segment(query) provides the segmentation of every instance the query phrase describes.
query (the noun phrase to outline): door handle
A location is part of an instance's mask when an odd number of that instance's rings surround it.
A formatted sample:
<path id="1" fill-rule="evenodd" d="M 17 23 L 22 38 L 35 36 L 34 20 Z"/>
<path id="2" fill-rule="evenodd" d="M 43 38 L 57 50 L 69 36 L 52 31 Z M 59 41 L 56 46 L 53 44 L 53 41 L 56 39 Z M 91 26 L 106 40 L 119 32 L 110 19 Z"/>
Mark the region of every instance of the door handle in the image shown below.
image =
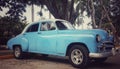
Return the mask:
<path id="1" fill-rule="evenodd" d="M 27 35 L 25 33 L 22 35 Z"/>
<path id="2" fill-rule="evenodd" d="M 41 34 L 41 32 L 38 32 L 38 34 Z"/>

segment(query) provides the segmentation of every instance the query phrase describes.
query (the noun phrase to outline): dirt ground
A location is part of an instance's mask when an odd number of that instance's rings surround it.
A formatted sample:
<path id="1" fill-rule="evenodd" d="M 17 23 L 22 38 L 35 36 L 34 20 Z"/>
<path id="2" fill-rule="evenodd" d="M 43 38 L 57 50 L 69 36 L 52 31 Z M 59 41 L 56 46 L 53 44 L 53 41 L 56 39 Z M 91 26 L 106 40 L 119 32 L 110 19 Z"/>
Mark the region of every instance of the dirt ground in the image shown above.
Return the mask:
<path id="1" fill-rule="evenodd" d="M 28 57 L 30 58 L 20 60 L 16 59 L 13 58 L 9 59 L 0 60 L 0 69 L 77 69 L 72 66 L 71 65 L 68 60 L 60 57 L 61 58 L 57 57 L 58 58 L 50 57 L 44 57 L 38 56 L 36 57 Z M 106 62 L 101 64 L 95 63 L 90 63 L 86 69 L 120 69 L 120 58 L 119 60 L 120 56 L 119 54 L 118 56 L 110 57 Z"/>
<path id="2" fill-rule="evenodd" d="M 76 69 L 70 65 L 68 60 L 59 58 L 55 58 L 49 57 L 50 58 L 45 57 L 41 57 L 41 55 L 39 58 L 39 56 L 36 58 L 37 57 L 33 58 L 35 57 L 32 58 L 19 60 L 12 58 L 14 59 L 8 59 L 0 60 L 0 69 Z"/>

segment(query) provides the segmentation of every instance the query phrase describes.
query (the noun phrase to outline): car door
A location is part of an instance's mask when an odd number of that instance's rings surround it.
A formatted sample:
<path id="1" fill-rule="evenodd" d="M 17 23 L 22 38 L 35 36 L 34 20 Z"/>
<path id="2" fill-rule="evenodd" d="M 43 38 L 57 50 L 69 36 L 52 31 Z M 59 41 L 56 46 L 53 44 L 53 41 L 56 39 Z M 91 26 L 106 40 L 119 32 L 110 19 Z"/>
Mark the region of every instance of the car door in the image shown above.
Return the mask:
<path id="1" fill-rule="evenodd" d="M 42 22 L 40 25 L 40 29 L 39 34 L 37 40 L 38 38 L 37 43 L 37 51 L 41 52 L 39 53 L 50 54 L 54 54 L 56 51 L 56 40 L 57 34 L 56 36 L 57 33 L 56 28 L 53 22 Z"/>
<path id="2" fill-rule="evenodd" d="M 28 47 L 29 52 L 36 52 L 37 51 L 36 47 L 37 48 L 36 44 L 37 46 L 36 42 L 38 33 L 39 23 L 34 23 L 36 24 L 32 24 L 31 27 L 30 25 L 24 34 L 24 36 L 28 41 L 28 43 L 29 47 L 28 45 L 29 49 Z"/>

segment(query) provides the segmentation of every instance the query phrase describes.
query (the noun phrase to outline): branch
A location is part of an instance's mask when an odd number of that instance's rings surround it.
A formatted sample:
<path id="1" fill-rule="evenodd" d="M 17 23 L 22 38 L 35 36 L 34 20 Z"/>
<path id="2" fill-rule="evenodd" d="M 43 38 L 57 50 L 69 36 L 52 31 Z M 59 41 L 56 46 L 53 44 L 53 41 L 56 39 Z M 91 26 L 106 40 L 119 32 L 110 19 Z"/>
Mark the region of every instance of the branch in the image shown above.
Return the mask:
<path id="1" fill-rule="evenodd" d="M 93 28 L 96 28 L 95 15 L 95 10 L 93 0 L 90 0 L 91 4 L 91 15 L 93 26 L 92 24 Z M 89 8 L 90 10 L 90 7 Z"/>

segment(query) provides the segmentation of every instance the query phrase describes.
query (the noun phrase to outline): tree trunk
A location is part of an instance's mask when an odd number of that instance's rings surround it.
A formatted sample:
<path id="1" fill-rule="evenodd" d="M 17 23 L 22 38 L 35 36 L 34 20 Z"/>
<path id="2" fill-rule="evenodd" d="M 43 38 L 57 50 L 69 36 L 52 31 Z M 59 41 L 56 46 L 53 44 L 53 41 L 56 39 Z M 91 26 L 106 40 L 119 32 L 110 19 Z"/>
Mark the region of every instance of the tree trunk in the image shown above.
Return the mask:
<path id="1" fill-rule="evenodd" d="M 96 28 L 95 15 L 95 10 L 93 0 L 91 0 L 91 6 L 92 10 L 91 15 L 93 26 L 93 28 Z"/>
<path id="2" fill-rule="evenodd" d="M 59 10 L 56 8 L 56 4 L 54 2 L 56 1 L 52 0 L 43 0 L 44 4 L 45 4 L 52 15 L 56 18 L 60 18 L 60 15 L 58 13 Z"/>
<path id="3" fill-rule="evenodd" d="M 45 0 L 43 1 L 44 3 L 47 7 L 51 14 L 53 14 L 54 17 L 58 19 L 63 19 L 71 22 L 71 24 L 75 24 L 74 23 L 79 14 L 79 12 L 76 12 L 74 9 L 74 0 L 71 0 L 71 2 L 68 2 L 68 0 L 60 0 L 60 2 L 59 6 L 57 0 Z"/>
<path id="4" fill-rule="evenodd" d="M 69 20 L 71 21 L 73 13 L 74 7 L 74 0 L 71 1 L 70 9 L 70 13 Z"/>
<path id="5" fill-rule="evenodd" d="M 32 22 L 34 22 L 34 4 L 32 3 L 31 11 L 32 17 L 31 15 L 32 19 Z"/>
<path id="6" fill-rule="evenodd" d="M 63 7 L 64 7 L 63 10 L 64 14 L 61 14 L 64 16 L 62 16 L 64 20 L 69 20 L 68 16 L 69 18 L 68 11 L 69 13 L 68 9 L 69 5 L 68 7 L 68 0 L 63 0 L 62 8 Z"/>
<path id="7" fill-rule="evenodd" d="M 95 11 L 94 4 L 93 0 L 87 0 L 88 6 L 88 10 L 90 11 L 92 23 L 92 27 L 95 29 L 96 28 L 95 15 Z"/>

